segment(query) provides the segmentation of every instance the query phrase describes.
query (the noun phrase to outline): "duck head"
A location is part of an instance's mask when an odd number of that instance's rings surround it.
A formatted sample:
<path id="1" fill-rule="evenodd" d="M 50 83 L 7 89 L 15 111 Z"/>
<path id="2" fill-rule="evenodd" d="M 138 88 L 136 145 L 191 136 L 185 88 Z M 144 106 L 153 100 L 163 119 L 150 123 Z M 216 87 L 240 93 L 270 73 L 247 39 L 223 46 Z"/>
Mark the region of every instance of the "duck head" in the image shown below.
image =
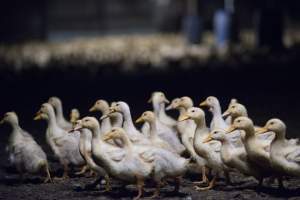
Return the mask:
<path id="1" fill-rule="evenodd" d="M 184 121 L 190 119 L 197 121 L 199 120 L 203 120 L 204 119 L 205 121 L 205 115 L 204 111 L 200 108 L 194 107 L 192 107 L 188 109 L 185 113 L 186 114 L 181 115 L 178 120 L 180 123 L 180 121 Z"/>
<path id="2" fill-rule="evenodd" d="M 80 113 L 78 109 L 74 108 L 71 110 L 70 117 L 70 122 L 74 125 L 76 122 L 80 117 Z"/>
<path id="3" fill-rule="evenodd" d="M 48 103 L 52 105 L 52 106 L 56 108 L 62 105 L 62 104 L 61 100 L 57 97 L 53 96 L 54 97 L 50 97 L 48 100 Z"/>
<path id="4" fill-rule="evenodd" d="M 275 137 L 284 138 L 285 138 L 286 129 L 286 125 L 285 124 L 282 120 L 274 118 L 267 121 L 267 122 L 264 127 L 259 129 L 257 132 L 257 134 L 262 134 L 270 131 L 275 133 Z"/>
<path id="5" fill-rule="evenodd" d="M 216 97 L 212 96 L 210 96 L 205 99 L 207 100 L 204 100 L 204 101 L 200 103 L 200 107 L 208 107 L 210 112 L 213 112 L 220 106 L 219 101 Z"/>
<path id="6" fill-rule="evenodd" d="M 103 140 L 106 141 L 110 140 L 111 139 L 122 139 L 123 137 L 126 133 L 124 129 L 123 128 L 119 128 L 115 127 L 117 128 L 112 128 L 112 130 L 107 133 L 103 136 Z"/>
<path id="7" fill-rule="evenodd" d="M 13 112 L 8 112 L 4 114 L 4 116 L 0 122 L 0 124 L 8 123 L 13 125 L 17 125 L 18 123 L 18 117 L 16 113 L 12 111 Z"/>
<path id="8" fill-rule="evenodd" d="M 42 104 L 39 110 L 36 114 L 34 118 L 34 120 L 38 120 L 47 119 L 45 120 L 49 119 L 49 116 L 48 116 L 52 109 L 53 113 L 54 111 L 52 105 L 48 103 L 43 103 L 45 104 Z"/>
<path id="9" fill-rule="evenodd" d="M 232 116 L 235 120 L 235 118 L 243 116 L 246 117 L 248 116 L 247 111 L 247 110 L 244 105 L 243 105 L 239 103 L 235 103 L 231 104 L 227 110 L 222 114 L 223 117 Z"/>
<path id="10" fill-rule="evenodd" d="M 153 112 L 151 111 L 145 111 L 136 121 L 136 123 L 149 122 L 154 122 L 155 120 L 155 116 Z"/>
<path id="11" fill-rule="evenodd" d="M 91 130 L 95 128 L 97 126 L 99 126 L 99 124 L 98 120 L 94 117 L 85 117 L 80 120 L 77 120 L 74 127 L 72 131 L 75 131 L 80 130 L 84 128 L 90 129 Z"/>
<path id="12" fill-rule="evenodd" d="M 94 104 L 89 110 L 89 112 L 93 112 L 98 111 L 102 112 L 104 115 L 109 109 L 109 105 L 107 101 L 100 99 L 101 100 L 97 100 Z"/>
<path id="13" fill-rule="evenodd" d="M 157 104 L 166 103 L 170 103 L 169 101 L 166 97 L 164 93 L 159 91 L 155 91 L 157 92 L 153 92 L 149 100 L 148 99 L 148 103 L 159 103 Z"/>
<path id="14" fill-rule="evenodd" d="M 224 141 L 224 140 L 226 136 L 226 132 L 224 130 L 220 129 L 216 129 L 216 130 L 211 131 L 208 136 L 203 142 L 204 143 L 206 143 L 212 140 Z"/>
<path id="15" fill-rule="evenodd" d="M 253 123 L 251 119 L 247 117 L 239 117 L 235 119 L 233 123 L 226 132 L 226 133 L 230 133 L 236 130 L 243 130 L 247 133 L 251 133 L 247 130 L 253 130 L 254 133 L 254 127 Z"/>
<path id="16" fill-rule="evenodd" d="M 167 110 L 177 109 L 179 106 L 180 98 L 177 98 L 173 99 L 171 103 L 166 109 Z"/>

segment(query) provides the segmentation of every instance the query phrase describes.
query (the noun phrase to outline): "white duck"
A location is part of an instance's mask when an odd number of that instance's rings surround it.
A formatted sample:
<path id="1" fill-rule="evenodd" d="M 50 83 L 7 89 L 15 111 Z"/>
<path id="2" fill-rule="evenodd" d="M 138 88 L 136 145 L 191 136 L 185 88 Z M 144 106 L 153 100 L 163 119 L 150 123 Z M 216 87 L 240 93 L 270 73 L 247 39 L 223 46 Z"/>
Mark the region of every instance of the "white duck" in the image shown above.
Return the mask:
<path id="1" fill-rule="evenodd" d="M 127 103 L 120 101 L 113 105 L 114 106 L 110 107 L 110 111 L 107 115 L 103 115 L 101 118 L 101 120 L 102 120 L 108 117 L 113 113 L 121 113 L 123 117 L 123 127 L 125 131 L 128 135 L 130 139 L 133 143 L 146 144 L 151 144 L 150 140 L 139 131 L 136 128 L 133 123 L 131 114 L 130 109 Z"/>
<path id="2" fill-rule="evenodd" d="M 166 149 L 173 152 L 176 152 L 167 142 L 161 139 L 158 135 L 158 131 L 156 123 L 156 118 L 153 112 L 151 111 L 146 111 L 136 120 L 136 124 L 137 123 L 147 122 L 150 126 L 149 136 L 149 140 L 150 140 L 152 145 L 161 148 Z"/>
<path id="3" fill-rule="evenodd" d="M 121 113 L 115 112 L 116 113 L 111 113 L 109 116 L 110 120 L 111 118 L 112 127 L 117 127 L 121 128 L 123 124 L 123 117 Z M 117 102 L 112 102 L 111 105 L 111 107 L 115 106 Z"/>
<path id="4" fill-rule="evenodd" d="M 170 103 L 163 92 L 153 92 L 150 99 L 149 98 L 148 103 L 152 103 L 155 115 L 160 122 L 165 125 L 172 129 L 173 129 L 176 127 L 177 121 L 169 116 L 165 113 L 165 103 Z"/>
<path id="5" fill-rule="evenodd" d="M 251 164 L 248 159 L 246 151 L 244 146 L 237 147 L 237 146 L 232 143 L 232 141 L 226 132 L 226 131 L 219 129 L 215 130 L 213 130 L 209 135 L 205 142 L 208 142 L 212 140 L 216 140 L 220 141 L 222 145 L 221 148 L 221 156 L 223 163 L 225 163 L 228 167 L 237 169 L 239 171 L 245 175 L 249 176 L 253 176 L 258 180 L 260 180 L 262 176 L 261 175 L 254 165 Z"/>
<path id="6" fill-rule="evenodd" d="M 239 117 L 235 119 L 233 125 L 226 131 L 229 133 L 235 130 L 243 130 L 245 133 L 245 139 L 244 143 L 248 158 L 252 165 L 257 166 L 257 169 L 262 176 L 260 180 L 259 181 L 259 185 L 262 185 L 263 181 L 263 177 L 266 177 L 275 175 L 274 172 L 271 167 L 270 156 L 270 145 L 265 143 L 265 141 L 260 139 L 256 136 L 254 126 L 252 120 L 246 117 Z M 282 182 L 280 178 L 277 180 L 279 181 L 279 185 L 282 186 Z"/>
<path id="7" fill-rule="evenodd" d="M 76 166 L 81 166 L 85 164 L 85 162 L 80 153 L 79 148 L 79 140 L 75 137 L 71 135 L 65 130 L 60 127 L 57 123 L 54 110 L 52 106 L 48 103 L 44 103 L 36 115 L 34 119 L 37 120 L 43 119 L 48 122 L 48 126 L 46 132 L 46 139 L 52 150 L 57 157 L 64 168 L 64 171 L 62 179 L 68 178 L 69 164 L 72 164 Z"/>
<path id="8" fill-rule="evenodd" d="M 93 106 L 88 110 L 91 112 L 99 111 L 103 114 L 101 115 L 107 115 L 109 112 L 109 105 L 107 101 L 100 99 L 101 100 L 97 100 Z M 111 123 L 110 118 L 103 118 L 105 119 L 101 120 L 101 132 L 104 133 L 108 132 L 110 131 L 112 126 Z"/>
<path id="9" fill-rule="evenodd" d="M 80 117 L 80 113 L 78 109 L 74 108 L 73 108 L 70 113 L 70 122 L 73 126 Z"/>
<path id="10" fill-rule="evenodd" d="M 271 131 L 275 133 L 275 137 L 271 144 L 270 153 L 270 159 L 272 168 L 278 173 L 282 175 L 296 176 L 299 177 L 300 175 L 300 145 L 297 139 L 286 139 L 286 126 L 284 122 L 279 119 L 270 119 L 266 124 L 258 133 L 262 134 L 265 132 Z"/>
<path id="11" fill-rule="evenodd" d="M 61 101 L 58 97 L 50 97 L 48 101 L 48 103 L 52 105 L 55 111 L 55 112 L 57 123 L 60 127 L 66 130 L 70 130 L 72 128 L 72 124 L 69 122 L 64 118 L 62 102 Z"/>
<path id="12" fill-rule="evenodd" d="M 152 173 L 152 177 L 157 184 L 156 189 L 152 197 L 153 198 L 157 198 L 160 193 L 160 188 L 162 184 L 162 179 L 167 178 L 172 178 L 176 180 L 175 192 L 179 192 L 180 180 L 181 176 L 183 176 L 187 169 L 189 161 L 181 157 L 177 154 L 162 148 L 158 148 L 153 146 L 148 146 L 136 144 L 132 144 L 124 130 L 120 128 L 114 128 L 110 133 L 105 136 L 105 140 L 114 139 L 120 139 L 124 141 L 128 141 L 125 143 L 131 143 L 132 151 L 139 154 L 141 158 L 145 160 L 145 162 L 151 162 L 154 167 Z"/>
<path id="13" fill-rule="evenodd" d="M 231 116 L 229 116 L 231 115 L 227 116 L 225 120 L 226 124 L 231 125 L 233 121 Z M 228 106 L 229 107 L 234 104 L 239 102 L 238 101 L 238 100 L 234 98 L 232 98 Z"/>
<path id="14" fill-rule="evenodd" d="M 215 174 L 213 178 L 210 182 L 208 187 L 201 188 L 196 186 L 196 190 L 207 190 L 213 188 L 215 184 L 216 180 L 219 175 L 221 171 L 227 170 L 227 169 L 222 162 L 220 153 L 221 143 L 218 141 L 212 141 L 208 143 L 204 143 L 205 139 L 207 138 L 209 134 L 209 130 L 206 125 L 205 118 L 205 114 L 203 110 L 199 108 L 195 107 L 190 107 L 184 115 L 180 116 L 179 121 L 183 121 L 186 120 L 191 119 L 195 121 L 197 127 L 196 128 L 194 139 L 194 148 L 197 154 L 202 157 L 207 161 L 207 166 L 214 171 Z"/>
<path id="15" fill-rule="evenodd" d="M 142 196 L 143 192 L 144 183 L 145 179 L 149 177 L 153 169 L 152 159 L 142 155 L 139 153 L 133 150 L 132 144 L 128 137 L 120 137 L 124 146 L 122 148 L 116 147 L 104 141 L 100 131 L 100 127 L 99 123 L 96 118 L 92 117 L 86 117 L 78 121 L 77 125 L 73 130 L 79 130 L 83 128 L 89 129 L 92 133 L 92 152 L 94 160 L 98 165 L 102 166 L 108 173 L 114 177 L 127 182 L 137 182 L 138 194 L 134 199 L 138 199 Z M 115 132 L 121 128 L 113 128 L 108 134 Z M 106 139 L 104 140 L 108 140 L 107 136 Z M 125 133 L 121 131 L 120 132 Z"/>
<path id="16" fill-rule="evenodd" d="M 38 145 L 30 134 L 25 131 L 19 126 L 19 122 L 17 114 L 14 112 L 7 112 L 4 116 L 0 123 L 0 124 L 7 123 L 11 125 L 12 129 L 9 139 L 9 143 L 7 148 L 9 155 L 9 159 L 12 165 L 14 165 L 20 174 L 22 180 L 23 178 L 23 174 L 27 172 L 30 173 L 34 173 L 45 172 L 47 176 L 44 182 L 52 182 L 51 175 L 50 177 L 49 167 L 46 155 L 42 148 Z"/>
<path id="17" fill-rule="evenodd" d="M 232 103 L 227 110 L 223 113 L 223 117 L 230 116 L 232 117 L 232 123 L 236 118 L 241 117 L 248 117 L 248 113 L 246 107 L 243 105 L 239 103 Z M 266 133 L 257 135 L 258 139 L 260 139 L 265 140 L 266 144 L 266 145 L 270 145 L 271 141 L 274 139 L 275 135 L 273 132 L 268 132 Z M 243 141 L 245 137 L 245 136 L 244 132 L 242 135 L 241 133 L 242 139 Z M 257 126 L 254 126 L 256 132 L 256 129 L 261 128 Z"/>
<path id="18" fill-rule="evenodd" d="M 181 135 L 181 140 L 191 157 L 197 164 L 197 168 L 202 168 L 202 181 L 200 182 L 194 182 L 196 183 L 200 183 L 207 182 L 205 170 L 205 167 L 206 161 L 195 152 L 194 147 L 194 136 L 196 128 L 196 125 L 194 121 L 190 119 L 186 120 L 177 122 L 177 127 L 180 137 Z M 179 111 L 179 117 L 185 114 L 185 113 L 189 108 L 193 107 L 193 102 L 191 98 L 186 96 L 182 97 L 173 99 L 171 103 L 167 108 L 167 110 L 176 109 Z"/>

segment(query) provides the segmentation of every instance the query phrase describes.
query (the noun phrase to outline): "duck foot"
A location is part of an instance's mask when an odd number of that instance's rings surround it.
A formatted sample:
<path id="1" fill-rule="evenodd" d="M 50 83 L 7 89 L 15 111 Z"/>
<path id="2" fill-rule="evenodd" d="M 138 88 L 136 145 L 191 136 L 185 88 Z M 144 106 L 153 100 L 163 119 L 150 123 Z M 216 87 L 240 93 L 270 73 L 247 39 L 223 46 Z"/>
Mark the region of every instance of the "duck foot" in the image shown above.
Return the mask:
<path id="1" fill-rule="evenodd" d="M 216 180 L 216 176 L 214 176 L 214 177 L 207 187 L 204 187 L 194 186 L 194 189 L 197 191 L 206 191 L 212 189 L 215 185 Z"/>
<path id="2" fill-rule="evenodd" d="M 85 174 L 88 169 L 87 165 L 85 165 L 85 167 L 84 165 L 80 171 L 75 173 L 75 175 L 80 175 Z"/>

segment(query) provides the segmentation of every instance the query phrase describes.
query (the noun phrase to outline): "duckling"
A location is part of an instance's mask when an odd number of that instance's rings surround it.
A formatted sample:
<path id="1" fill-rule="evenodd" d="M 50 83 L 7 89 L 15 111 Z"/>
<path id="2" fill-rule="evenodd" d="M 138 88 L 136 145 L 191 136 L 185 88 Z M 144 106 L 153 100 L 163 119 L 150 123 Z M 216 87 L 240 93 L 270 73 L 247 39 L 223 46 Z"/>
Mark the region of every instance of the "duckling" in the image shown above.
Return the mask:
<path id="1" fill-rule="evenodd" d="M 60 127 L 66 130 L 70 130 L 72 128 L 72 124 L 65 119 L 63 113 L 63 108 L 61 100 L 57 97 L 50 97 L 48 101 L 48 103 L 52 105 L 55 111 L 55 112 L 57 123 Z"/>
<path id="2" fill-rule="evenodd" d="M 91 112 L 99 111 L 103 114 L 101 115 L 107 115 L 109 112 L 109 105 L 107 101 L 100 99 L 101 100 L 97 100 L 93 106 L 88 110 Z M 111 130 L 112 125 L 111 124 L 110 118 L 106 118 L 101 121 L 101 132 L 104 133 L 105 133 Z"/>
<path id="3" fill-rule="evenodd" d="M 101 118 L 101 120 L 102 120 L 108 117 L 113 113 L 115 113 L 117 112 L 122 114 L 123 118 L 123 127 L 130 139 L 133 143 L 146 144 L 151 144 L 150 140 L 139 131 L 136 128 L 133 123 L 131 114 L 130 109 L 127 103 L 120 101 L 113 105 L 114 106 L 110 107 L 110 111 L 107 115 L 103 115 Z"/>
<path id="4" fill-rule="evenodd" d="M 81 172 L 75 173 L 78 174 L 76 175 L 85 173 L 87 169 L 89 169 L 96 173 L 99 176 L 93 185 L 98 182 L 99 182 L 100 177 L 104 177 L 106 181 L 105 190 L 106 191 L 110 191 L 111 189 L 110 183 L 110 179 L 108 174 L 103 167 L 100 166 L 96 164 L 92 156 L 92 132 L 88 129 L 84 128 L 79 130 L 80 134 L 80 142 L 79 146 L 80 152 L 86 163 L 85 168 L 80 171 Z M 74 122 L 73 127 L 74 129 L 77 125 L 78 127 L 77 123 L 78 119 Z M 73 129 L 72 131 L 71 129 L 70 133 L 74 133 Z M 75 121 L 75 118 L 71 118 L 74 119 Z"/>
<path id="5" fill-rule="evenodd" d="M 205 114 L 203 110 L 199 108 L 195 107 L 190 107 L 185 114 L 180 116 L 179 121 L 183 121 L 186 120 L 191 119 L 195 121 L 197 127 L 196 127 L 194 139 L 194 148 L 197 154 L 203 158 L 207 161 L 207 166 L 215 172 L 215 174 L 213 178 L 209 183 L 208 187 L 201 188 L 196 186 L 196 190 L 208 190 L 214 187 L 216 180 L 219 175 L 219 172 L 222 171 L 227 170 L 226 166 L 223 163 L 221 159 L 220 151 L 221 143 L 218 141 L 212 141 L 209 143 L 204 143 L 205 139 L 207 138 L 209 134 L 209 130 L 206 125 L 205 118 Z"/>
<path id="6" fill-rule="evenodd" d="M 165 149 L 160 148 L 152 146 L 142 145 L 136 144 L 132 144 L 132 151 L 138 153 L 142 159 L 146 162 L 152 162 L 154 167 L 152 172 L 152 176 L 149 178 L 153 178 L 156 183 L 157 183 L 156 188 L 152 197 L 150 198 L 156 198 L 159 196 L 162 179 L 167 178 L 172 178 L 176 180 L 175 192 L 179 192 L 180 180 L 188 168 L 189 160 L 181 157 L 177 154 L 172 152 Z M 114 128 L 110 133 L 105 136 L 105 140 L 114 139 L 118 139 L 127 140 L 129 144 L 131 142 L 128 138 L 127 134 L 125 133 L 124 129 L 118 128 Z"/>
<path id="7" fill-rule="evenodd" d="M 210 96 L 206 98 L 206 100 L 201 103 L 200 106 L 205 106 L 209 107 L 209 111 L 212 113 L 213 117 L 211 122 L 210 127 L 211 130 L 220 129 L 226 130 L 228 127 L 228 126 L 222 117 L 221 107 L 219 101 L 216 97 L 212 96 Z"/>
<path id="8" fill-rule="evenodd" d="M 111 120 L 112 126 L 113 127 L 117 127 L 121 128 L 123 123 L 123 117 L 121 113 L 115 112 L 116 113 L 111 113 L 109 116 Z M 111 102 L 111 107 L 115 106 L 117 102 Z"/>
<path id="9" fill-rule="evenodd" d="M 196 162 L 197 166 L 196 168 L 201 168 L 202 170 L 202 181 L 198 182 L 193 182 L 196 184 L 206 183 L 208 181 L 206 175 L 206 168 L 205 170 L 206 161 L 195 152 L 194 147 L 194 136 L 196 128 L 196 125 L 194 121 L 190 119 L 186 120 L 177 122 L 177 127 L 180 137 L 181 135 L 181 140 L 191 157 Z M 188 108 L 193 107 L 193 102 L 191 98 L 184 96 L 185 97 L 177 98 L 173 99 L 171 103 L 167 108 L 167 110 L 174 109 L 178 109 L 179 111 L 180 116 L 184 115 Z"/>
<path id="10" fill-rule="evenodd" d="M 225 121 L 227 125 L 231 125 L 233 121 L 231 116 L 230 115 L 226 117 Z M 236 103 L 238 103 L 238 100 L 234 98 L 232 98 L 228 106 L 228 107 L 232 107 L 230 106 Z"/>
<path id="11" fill-rule="evenodd" d="M 80 113 L 78 109 L 74 108 L 73 108 L 70 113 L 70 122 L 74 127 L 74 125 L 76 122 L 80 117 Z"/>
<path id="12" fill-rule="evenodd" d="M 155 114 L 159 121 L 170 128 L 173 129 L 176 127 L 177 121 L 169 116 L 165 113 L 165 103 L 170 103 L 163 92 L 156 91 L 158 92 L 153 92 L 150 99 L 149 98 L 148 103 L 152 103 L 154 111 Z"/>
<path id="13" fill-rule="evenodd" d="M 232 141 L 228 136 L 225 131 L 221 129 L 217 129 L 212 131 L 204 142 L 206 143 L 212 140 L 217 140 L 221 142 L 221 156 L 223 163 L 224 163 L 228 166 L 236 169 L 245 175 L 252 176 L 259 180 L 261 176 L 261 175 L 254 165 L 251 164 L 248 160 L 247 154 L 244 146 L 237 147 L 236 145 L 232 144 Z"/>
<path id="14" fill-rule="evenodd" d="M 64 168 L 64 172 L 62 178 L 59 179 L 64 179 L 68 178 L 69 164 L 72 164 L 76 166 L 81 166 L 85 164 L 85 162 L 79 151 L 79 141 L 76 137 L 69 135 L 67 131 L 63 129 L 58 125 L 53 107 L 48 103 L 44 103 L 39 110 L 35 116 L 34 120 L 40 120 L 42 119 L 48 121 L 48 127 L 46 131 L 46 139 L 52 150 L 57 157 Z M 77 134 L 78 136 L 78 131 Z"/>
<path id="15" fill-rule="evenodd" d="M 144 180 L 149 177 L 153 169 L 152 159 L 147 157 L 147 155 L 142 155 L 135 151 L 131 142 L 123 129 L 119 128 L 114 128 L 103 137 L 101 136 L 100 129 L 100 125 L 96 118 L 92 117 L 86 117 L 77 122 L 77 126 L 73 130 L 79 130 L 85 128 L 89 129 L 92 133 L 92 154 L 95 162 L 99 165 L 103 167 L 108 173 L 114 177 L 127 182 L 137 182 L 138 194 L 134 199 L 138 199 L 143 195 Z M 119 134 L 123 144 L 123 149 L 109 144 L 104 141 L 111 138 L 107 136 L 112 134 Z"/>
<path id="16" fill-rule="evenodd" d="M 239 130 L 243 130 L 245 133 L 245 139 L 244 143 L 248 158 L 252 165 L 257 166 L 257 169 L 262 176 L 259 180 L 259 185 L 261 186 L 263 182 L 263 178 L 266 177 L 275 175 L 274 172 L 271 167 L 270 156 L 270 146 L 256 136 L 253 123 L 252 120 L 246 117 L 239 117 L 235 119 L 233 125 L 226 131 L 229 133 L 237 129 Z M 279 176 L 278 182 L 279 180 L 279 186 L 282 186 L 282 181 L 280 177 Z"/>
<path id="17" fill-rule="evenodd" d="M 149 123 L 150 127 L 150 133 L 149 138 L 151 142 L 152 145 L 158 147 L 169 150 L 170 151 L 175 152 L 175 151 L 167 142 L 163 140 L 159 137 L 158 138 L 157 132 L 158 132 L 156 124 L 156 119 L 154 113 L 150 111 L 145 111 L 136 121 L 136 123 L 146 122 Z"/>
<path id="18" fill-rule="evenodd" d="M 279 119 L 270 119 L 263 128 L 259 130 L 258 134 L 262 134 L 265 132 L 271 131 L 275 133 L 275 137 L 271 144 L 270 151 L 270 160 L 272 168 L 278 173 L 282 175 L 296 176 L 299 177 L 300 175 L 300 145 L 297 139 L 286 139 L 286 126 L 284 122 Z"/>
<path id="19" fill-rule="evenodd" d="M 240 117 L 248 117 L 248 113 L 246 107 L 243 105 L 239 103 L 234 103 L 230 105 L 228 109 L 224 112 L 222 116 L 224 117 L 229 116 L 231 116 L 233 121 L 232 122 L 237 118 Z M 268 132 L 263 134 L 258 134 L 258 139 L 266 140 L 265 141 L 267 146 L 268 145 L 269 145 L 274 138 L 275 136 L 276 135 L 272 132 Z M 245 137 L 245 133 L 242 133 L 241 136 L 243 141 Z M 255 131 L 262 127 L 255 126 Z"/>
<path id="20" fill-rule="evenodd" d="M 19 122 L 17 114 L 14 112 L 7 112 L 4 117 L 0 122 L 0 124 L 7 123 L 11 125 L 12 129 L 9 139 L 9 143 L 7 148 L 9 155 L 9 159 L 12 165 L 14 165 L 20 174 L 21 179 L 23 179 L 23 174 L 27 172 L 30 173 L 46 172 L 47 176 L 44 181 L 44 183 L 48 182 L 52 182 L 51 176 L 49 170 L 49 166 L 45 152 L 42 149 L 36 142 L 33 137 L 19 126 Z"/>

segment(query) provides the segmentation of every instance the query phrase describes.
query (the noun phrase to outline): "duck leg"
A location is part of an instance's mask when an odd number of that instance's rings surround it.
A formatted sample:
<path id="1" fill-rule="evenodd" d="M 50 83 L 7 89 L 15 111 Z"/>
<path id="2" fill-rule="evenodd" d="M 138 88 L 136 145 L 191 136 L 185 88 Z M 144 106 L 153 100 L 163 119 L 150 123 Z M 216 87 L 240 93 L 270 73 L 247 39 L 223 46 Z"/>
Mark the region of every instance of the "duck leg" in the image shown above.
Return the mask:
<path id="1" fill-rule="evenodd" d="M 63 175 L 63 176 L 59 178 L 60 177 L 55 177 L 56 180 L 65 180 L 69 178 L 68 174 L 69 170 L 69 168 L 68 163 L 63 163 L 64 170 Z"/>
<path id="2" fill-rule="evenodd" d="M 132 200 L 136 200 L 140 199 L 143 194 L 144 183 L 144 179 L 142 177 L 138 176 L 137 177 L 137 181 L 138 195 Z"/>
<path id="3" fill-rule="evenodd" d="M 88 171 L 88 166 L 86 165 L 84 165 L 79 172 L 76 172 L 75 175 L 81 175 L 85 173 L 86 173 L 87 169 Z"/>
<path id="4" fill-rule="evenodd" d="M 110 179 L 108 175 L 105 175 L 104 177 L 106 182 L 105 185 L 105 192 L 108 192 L 112 190 L 110 182 Z"/>
<path id="5" fill-rule="evenodd" d="M 225 178 L 226 180 L 226 184 L 231 185 L 232 183 L 229 172 L 228 171 L 224 171 Z"/>
<path id="6" fill-rule="evenodd" d="M 206 168 L 204 165 L 202 168 L 202 181 L 193 182 L 193 184 L 197 185 L 204 184 L 208 183 L 208 179 L 206 175 Z"/>
<path id="7" fill-rule="evenodd" d="M 215 185 L 217 177 L 219 176 L 215 175 L 212 180 L 207 187 L 201 187 L 195 186 L 195 190 L 200 191 L 204 191 L 212 189 Z"/>
<path id="8" fill-rule="evenodd" d="M 162 184 L 161 180 L 157 180 L 159 181 L 156 181 L 156 188 L 153 194 L 150 198 L 151 199 L 155 199 L 159 197 L 160 193 L 160 189 L 163 183 Z"/>
<path id="9" fill-rule="evenodd" d="M 175 180 L 175 184 L 174 193 L 178 193 L 180 188 L 181 181 L 181 177 L 176 177 Z"/>
<path id="10" fill-rule="evenodd" d="M 45 171 L 47 175 L 44 181 L 44 183 L 48 183 L 50 181 L 52 183 L 53 183 L 49 169 L 48 164 L 46 164 L 45 167 Z"/>

